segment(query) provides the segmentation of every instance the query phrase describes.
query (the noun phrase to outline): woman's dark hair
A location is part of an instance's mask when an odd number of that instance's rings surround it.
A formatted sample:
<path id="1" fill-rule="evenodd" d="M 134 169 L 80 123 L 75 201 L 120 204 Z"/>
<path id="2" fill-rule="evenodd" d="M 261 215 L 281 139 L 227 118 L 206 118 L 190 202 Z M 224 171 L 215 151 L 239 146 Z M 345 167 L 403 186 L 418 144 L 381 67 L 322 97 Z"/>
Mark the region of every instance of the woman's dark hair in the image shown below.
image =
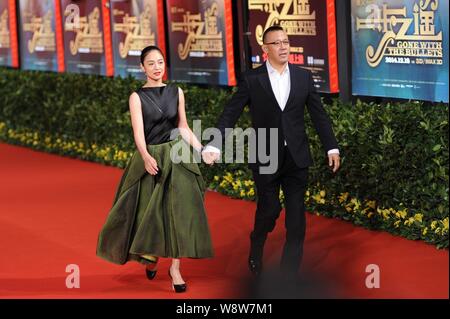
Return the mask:
<path id="1" fill-rule="evenodd" d="M 146 47 L 141 51 L 140 60 L 143 65 L 144 63 L 145 57 L 152 51 L 156 50 L 157 51 L 162 55 L 164 59 L 165 59 L 164 55 L 162 51 L 159 47 L 152 45 Z"/>

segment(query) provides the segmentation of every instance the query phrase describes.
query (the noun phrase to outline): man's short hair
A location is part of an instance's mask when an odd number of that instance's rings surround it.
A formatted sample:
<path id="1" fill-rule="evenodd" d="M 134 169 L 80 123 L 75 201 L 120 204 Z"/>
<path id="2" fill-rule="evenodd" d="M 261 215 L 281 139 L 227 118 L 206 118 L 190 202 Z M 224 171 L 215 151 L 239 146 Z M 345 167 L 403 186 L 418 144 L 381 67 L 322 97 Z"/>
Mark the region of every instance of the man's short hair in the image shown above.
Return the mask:
<path id="1" fill-rule="evenodd" d="M 271 32 L 276 31 L 284 31 L 284 30 L 281 26 L 277 25 L 273 25 L 275 26 L 272 26 L 266 29 L 263 34 L 263 43 L 265 43 L 266 35 Z"/>

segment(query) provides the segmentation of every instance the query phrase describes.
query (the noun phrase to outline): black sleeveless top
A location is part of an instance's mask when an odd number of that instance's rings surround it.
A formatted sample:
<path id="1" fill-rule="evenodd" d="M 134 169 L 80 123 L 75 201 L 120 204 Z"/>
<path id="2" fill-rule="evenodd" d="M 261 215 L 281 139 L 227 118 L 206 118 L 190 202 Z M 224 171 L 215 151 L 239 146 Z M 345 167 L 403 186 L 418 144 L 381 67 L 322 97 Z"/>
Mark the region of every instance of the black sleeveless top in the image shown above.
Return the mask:
<path id="1" fill-rule="evenodd" d="M 178 86 L 169 83 L 168 85 L 159 87 L 141 87 L 135 92 L 140 96 L 144 126 L 144 132 L 146 144 L 154 145 L 169 142 L 172 131 L 178 127 Z"/>

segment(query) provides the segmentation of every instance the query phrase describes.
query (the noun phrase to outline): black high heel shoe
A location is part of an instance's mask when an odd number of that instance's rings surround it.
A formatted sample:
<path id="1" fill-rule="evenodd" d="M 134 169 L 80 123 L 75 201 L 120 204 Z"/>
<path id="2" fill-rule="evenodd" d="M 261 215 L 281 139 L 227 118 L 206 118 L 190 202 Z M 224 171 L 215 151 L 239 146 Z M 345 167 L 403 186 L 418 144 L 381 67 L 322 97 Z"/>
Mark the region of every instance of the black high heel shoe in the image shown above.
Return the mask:
<path id="1" fill-rule="evenodd" d="M 187 288 L 187 284 L 186 283 L 182 284 L 174 284 L 172 280 L 172 285 L 173 290 L 177 293 L 182 293 L 186 292 Z M 170 269 L 169 268 L 168 273 L 169 277 L 172 279 L 172 277 L 170 273 Z"/>
<path id="2" fill-rule="evenodd" d="M 147 266 L 145 270 L 146 274 L 146 275 L 149 280 L 153 280 L 156 275 L 157 271 L 155 268 L 155 270 L 151 270 L 147 269 Z M 155 265 L 156 268 L 156 263 L 154 263 Z"/>

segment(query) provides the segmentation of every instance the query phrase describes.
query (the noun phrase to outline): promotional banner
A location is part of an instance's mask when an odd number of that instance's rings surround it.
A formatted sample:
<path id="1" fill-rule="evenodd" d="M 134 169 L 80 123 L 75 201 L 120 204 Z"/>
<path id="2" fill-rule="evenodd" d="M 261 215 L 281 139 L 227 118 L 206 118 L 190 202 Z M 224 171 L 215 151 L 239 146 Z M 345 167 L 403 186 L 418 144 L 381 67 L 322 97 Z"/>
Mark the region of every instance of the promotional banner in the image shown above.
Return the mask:
<path id="1" fill-rule="evenodd" d="M 352 0 L 352 63 L 353 95 L 360 95 L 390 97 L 448 102 L 449 78 L 449 49 L 448 45 L 449 37 L 449 2 L 445 0 L 392 0 L 387 2 L 382 0 Z"/>
<path id="2" fill-rule="evenodd" d="M 18 48 L 17 35 L 17 21 L 15 1 L 13 0 L 0 0 L 0 66 L 6 66 L 18 68 L 19 64 Z"/>
<path id="3" fill-rule="evenodd" d="M 339 91 L 336 45 L 336 28 L 334 0 L 248 0 L 248 30 L 250 34 L 250 53 L 253 67 L 259 66 L 267 59 L 261 48 L 263 31 L 274 25 L 278 25 L 284 28 L 290 40 L 290 55 L 289 62 L 311 70 L 314 78 L 316 89 L 320 92 L 334 93 Z"/>
<path id="4" fill-rule="evenodd" d="M 234 65 L 232 17 L 231 0 L 166 0 L 169 30 L 170 76 L 172 80 L 196 83 L 226 85 L 236 85 Z"/>
<path id="5" fill-rule="evenodd" d="M 146 78 L 140 68 L 140 53 L 143 48 L 150 45 L 157 45 L 165 54 L 165 42 L 163 0 L 110 0 L 111 8 L 112 42 L 113 47 L 115 75 L 124 77 L 131 75 L 137 78 L 142 79 Z"/>
<path id="6" fill-rule="evenodd" d="M 21 68 L 27 70 L 63 71 L 64 67 L 62 58 L 62 36 L 60 26 L 60 12 L 58 4 L 53 0 L 43 0 L 39 1 L 33 0 L 19 0 L 19 9 L 20 21 L 19 25 L 20 43 L 20 52 Z"/>
<path id="7" fill-rule="evenodd" d="M 67 72 L 105 75 L 110 76 L 114 75 L 111 39 L 109 1 L 105 0 L 61 0 L 61 7 L 64 18 L 63 24 L 64 36 L 65 62 Z"/>

